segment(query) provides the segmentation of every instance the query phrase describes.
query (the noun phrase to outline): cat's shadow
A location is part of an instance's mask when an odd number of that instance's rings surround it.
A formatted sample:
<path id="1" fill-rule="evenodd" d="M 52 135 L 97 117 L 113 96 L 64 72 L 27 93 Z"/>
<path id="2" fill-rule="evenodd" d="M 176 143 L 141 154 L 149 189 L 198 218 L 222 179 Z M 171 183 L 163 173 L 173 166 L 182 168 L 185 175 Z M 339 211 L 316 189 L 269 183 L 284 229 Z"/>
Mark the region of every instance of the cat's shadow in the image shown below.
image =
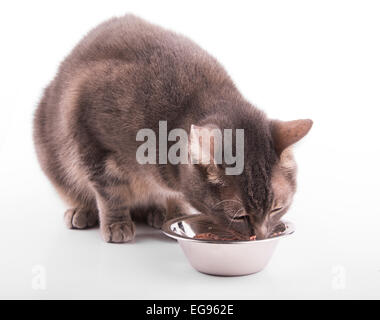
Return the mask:
<path id="1" fill-rule="evenodd" d="M 138 223 L 136 223 L 136 233 L 134 241 L 136 243 L 140 243 L 155 240 L 153 241 L 158 241 L 171 243 L 175 243 L 175 240 L 170 238 L 164 234 L 161 230 L 157 229 L 155 229 L 146 225 Z"/>
<path id="2" fill-rule="evenodd" d="M 160 229 L 156 229 L 148 226 L 139 222 L 135 222 L 136 231 L 134 241 L 133 239 L 132 243 L 142 243 L 152 241 L 157 241 L 170 243 L 174 243 L 177 241 L 165 235 Z M 96 226 L 83 230 L 85 231 L 89 231 L 97 229 L 98 231 L 99 227 L 100 226 Z"/>

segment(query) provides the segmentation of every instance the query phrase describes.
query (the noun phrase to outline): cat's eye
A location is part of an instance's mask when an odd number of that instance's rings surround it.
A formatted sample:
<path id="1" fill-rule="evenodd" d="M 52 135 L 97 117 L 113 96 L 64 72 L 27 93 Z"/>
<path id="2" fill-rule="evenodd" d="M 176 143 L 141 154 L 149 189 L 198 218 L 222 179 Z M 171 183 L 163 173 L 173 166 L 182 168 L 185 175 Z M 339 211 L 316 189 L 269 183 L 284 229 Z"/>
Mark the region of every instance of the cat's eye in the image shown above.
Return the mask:
<path id="1" fill-rule="evenodd" d="M 278 207 L 274 209 L 269 213 L 274 214 L 280 212 L 283 208 L 284 207 Z"/>
<path id="2" fill-rule="evenodd" d="M 248 217 L 248 215 L 244 214 L 244 215 L 233 217 L 232 220 L 237 221 L 245 221 Z"/>

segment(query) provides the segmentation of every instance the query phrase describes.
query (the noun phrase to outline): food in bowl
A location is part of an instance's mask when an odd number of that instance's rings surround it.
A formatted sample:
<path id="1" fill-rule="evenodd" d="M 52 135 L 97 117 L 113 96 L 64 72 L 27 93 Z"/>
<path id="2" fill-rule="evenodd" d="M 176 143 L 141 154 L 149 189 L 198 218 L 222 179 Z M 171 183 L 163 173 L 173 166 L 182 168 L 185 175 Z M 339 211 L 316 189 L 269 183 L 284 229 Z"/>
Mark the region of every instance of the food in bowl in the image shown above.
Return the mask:
<path id="1" fill-rule="evenodd" d="M 280 240 L 285 238 L 294 233 L 294 227 L 292 223 L 287 221 L 281 221 L 278 227 L 273 232 L 269 238 L 261 240 L 255 239 L 253 235 L 251 240 L 237 240 L 229 234 L 220 230 L 208 217 L 202 214 L 196 214 L 196 215 L 181 217 L 171 220 L 165 223 L 162 230 L 168 236 L 177 240 L 185 255 L 192 266 L 200 272 L 213 275 L 226 276 L 237 276 L 250 274 L 259 272 L 265 268 L 273 254 L 276 247 Z"/>
<path id="2" fill-rule="evenodd" d="M 195 239 L 211 240 L 226 241 L 233 241 L 242 240 L 237 237 L 229 237 L 231 238 L 226 237 L 222 237 L 212 233 L 208 232 L 209 233 L 202 233 L 198 234 L 193 237 Z M 256 240 L 256 236 L 254 235 L 253 235 L 249 237 L 249 240 L 252 241 Z"/>
<path id="3" fill-rule="evenodd" d="M 252 235 L 247 239 L 242 239 L 237 236 L 230 233 L 227 235 L 219 235 L 215 233 L 209 232 L 202 232 L 204 233 L 199 233 L 193 236 L 194 239 L 202 240 L 206 240 L 227 241 L 239 241 L 244 240 L 255 241 L 256 239 L 256 235 Z M 287 225 L 280 223 L 274 230 L 270 236 L 270 238 L 279 236 L 285 232 Z M 207 228 L 212 229 L 212 226 Z M 226 230 L 224 233 L 227 234 Z"/>

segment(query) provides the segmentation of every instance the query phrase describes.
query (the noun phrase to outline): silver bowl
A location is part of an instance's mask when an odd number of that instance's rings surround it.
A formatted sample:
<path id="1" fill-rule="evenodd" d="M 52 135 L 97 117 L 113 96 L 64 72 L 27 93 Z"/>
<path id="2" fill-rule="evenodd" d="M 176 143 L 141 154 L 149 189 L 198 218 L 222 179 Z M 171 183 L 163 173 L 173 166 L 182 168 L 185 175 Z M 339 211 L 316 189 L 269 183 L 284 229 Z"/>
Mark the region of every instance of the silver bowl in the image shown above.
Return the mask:
<path id="1" fill-rule="evenodd" d="M 239 240 L 235 241 L 213 240 L 194 239 L 194 236 L 201 233 L 212 232 L 212 225 L 204 222 L 208 219 L 205 215 L 199 214 L 177 218 L 167 221 L 162 228 L 163 232 L 168 236 L 177 240 L 184 252 L 191 265 L 200 272 L 213 275 L 228 276 L 238 276 L 256 273 L 264 269 L 272 256 L 275 249 L 280 239 L 287 237 L 293 233 L 295 229 L 293 224 L 287 221 L 281 221 L 284 231 L 279 235 L 273 235 L 267 239 L 251 241 L 243 241 Z"/>

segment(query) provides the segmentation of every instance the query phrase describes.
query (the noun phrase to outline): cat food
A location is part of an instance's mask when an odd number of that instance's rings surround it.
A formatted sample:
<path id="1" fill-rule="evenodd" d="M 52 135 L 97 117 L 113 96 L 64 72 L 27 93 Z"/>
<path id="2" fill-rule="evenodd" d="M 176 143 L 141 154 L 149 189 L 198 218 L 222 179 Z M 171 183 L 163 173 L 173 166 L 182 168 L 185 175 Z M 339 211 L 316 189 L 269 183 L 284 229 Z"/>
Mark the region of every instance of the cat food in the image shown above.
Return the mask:
<path id="1" fill-rule="evenodd" d="M 233 237 L 221 237 L 215 234 L 209 232 L 207 233 L 201 233 L 194 236 L 194 239 L 205 240 L 216 240 L 221 241 L 219 240 L 226 241 L 233 241 L 242 240 L 241 238 Z M 272 234 L 271 234 L 270 238 L 279 236 L 284 232 L 276 232 Z M 256 235 L 253 235 L 249 237 L 249 240 L 252 241 L 256 240 Z"/>
<path id="2" fill-rule="evenodd" d="M 236 237 L 235 238 L 233 237 L 228 238 L 226 237 L 221 237 L 212 233 L 201 233 L 199 234 L 194 236 L 194 239 L 207 240 L 218 240 L 227 241 L 231 241 L 242 240 Z M 252 236 L 250 236 L 249 240 L 253 241 L 256 240 L 256 236 L 254 235 Z"/>

